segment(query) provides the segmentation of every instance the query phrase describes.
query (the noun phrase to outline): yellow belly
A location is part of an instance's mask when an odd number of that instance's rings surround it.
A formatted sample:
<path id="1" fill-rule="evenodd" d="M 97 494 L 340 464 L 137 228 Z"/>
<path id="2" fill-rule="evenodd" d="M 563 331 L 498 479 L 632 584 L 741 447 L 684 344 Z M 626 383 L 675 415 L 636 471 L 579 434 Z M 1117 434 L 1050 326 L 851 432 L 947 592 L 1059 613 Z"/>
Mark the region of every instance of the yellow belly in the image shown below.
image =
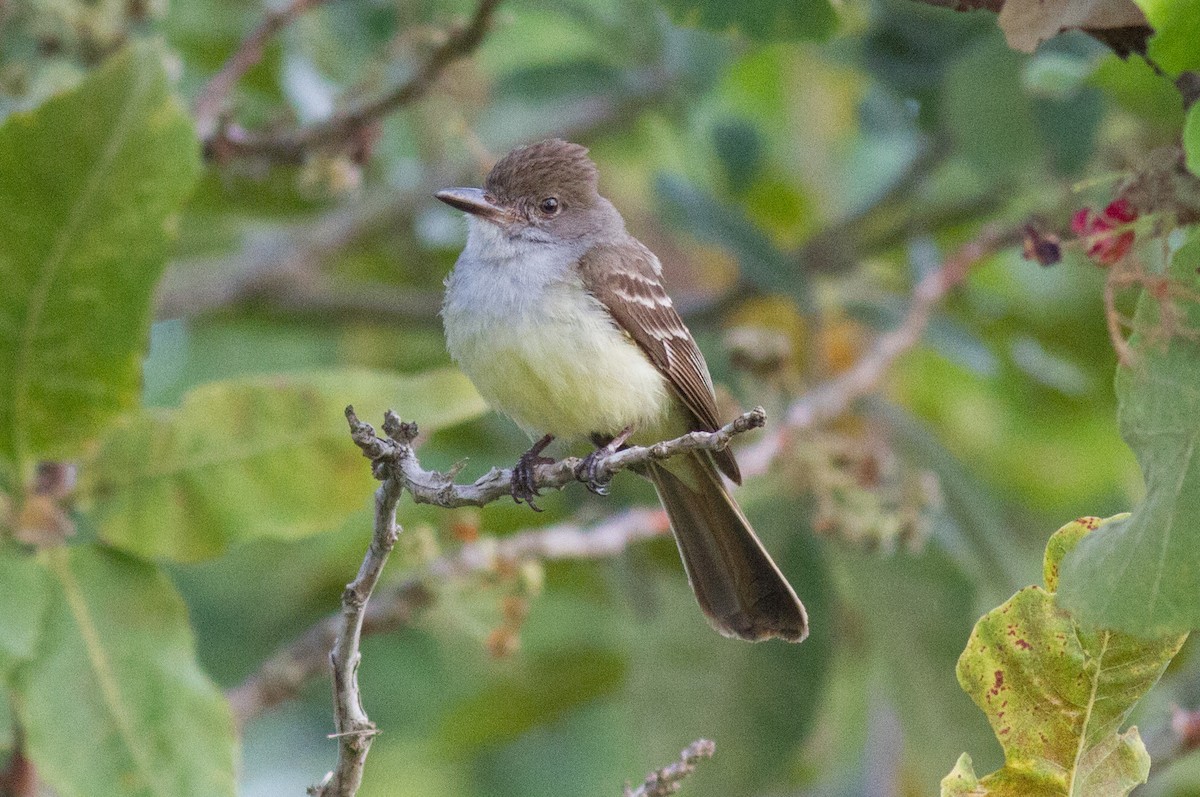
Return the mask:
<path id="1" fill-rule="evenodd" d="M 592 433 L 616 434 L 629 425 L 644 431 L 659 428 L 671 402 L 664 378 L 630 339 L 616 329 L 599 303 L 574 285 L 545 294 L 536 313 L 502 316 L 481 312 L 446 314 L 447 342 L 450 352 L 490 405 L 506 414 L 533 436 L 549 433 L 561 438 L 584 438 Z"/>

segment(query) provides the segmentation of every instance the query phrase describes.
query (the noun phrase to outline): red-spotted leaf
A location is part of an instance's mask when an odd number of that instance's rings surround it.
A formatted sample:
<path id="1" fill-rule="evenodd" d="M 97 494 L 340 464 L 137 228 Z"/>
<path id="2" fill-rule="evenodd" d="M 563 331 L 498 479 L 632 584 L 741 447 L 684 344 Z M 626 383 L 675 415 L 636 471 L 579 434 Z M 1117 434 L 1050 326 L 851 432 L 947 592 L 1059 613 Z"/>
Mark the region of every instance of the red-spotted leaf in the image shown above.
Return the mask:
<path id="1" fill-rule="evenodd" d="M 1054 602 L 1060 560 L 1085 536 L 1111 519 L 1083 518 L 1061 528 L 1047 544 L 1044 567 L 1045 588 L 1031 585 L 979 620 L 957 665 L 960 684 L 987 716 L 1005 753 L 1006 766 L 984 777 L 977 777 L 965 753 L 942 783 L 942 797 L 1123 797 L 1148 776 L 1150 760 L 1135 726 L 1122 731 L 1121 726 L 1138 700 L 1154 685 L 1187 636 L 1177 635 L 1147 640 L 1112 631 L 1082 628 Z"/>

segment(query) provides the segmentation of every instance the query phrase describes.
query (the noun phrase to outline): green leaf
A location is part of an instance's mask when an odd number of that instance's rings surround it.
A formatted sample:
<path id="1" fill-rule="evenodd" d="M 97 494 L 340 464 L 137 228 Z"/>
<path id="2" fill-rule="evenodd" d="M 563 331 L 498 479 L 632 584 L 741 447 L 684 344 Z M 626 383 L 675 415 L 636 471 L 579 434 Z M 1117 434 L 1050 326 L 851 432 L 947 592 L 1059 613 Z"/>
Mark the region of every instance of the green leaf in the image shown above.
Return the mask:
<path id="1" fill-rule="evenodd" d="M 234 542 L 263 537 L 295 539 L 337 527 L 351 511 L 368 504 L 375 485 L 368 464 L 350 440 L 343 412 L 346 404 L 355 404 L 361 418 L 378 425 L 389 406 L 427 431 L 476 417 L 486 408 L 465 377 L 455 369 L 442 369 L 411 377 L 350 370 L 215 382 L 190 392 L 178 409 L 145 409 L 125 417 L 109 430 L 87 468 L 83 490 L 93 501 L 92 516 L 104 541 L 140 556 L 192 561 L 217 555 Z"/>
<path id="2" fill-rule="evenodd" d="M 743 2 L 724 2 L 720 0 L 658 0 L 679 24 L 721 32 L 738 31 L 757 41 L 793 41 L 797 40 L 824 41 L 835 31 L 837 26 L 837 15 L 828 0 L 747 0 Z"/>
<path id="3" fill-rule="evenodd" d="M 101 794 L 117 797 L 216 797 L 234 794 L 235 742 L 231 715 L 221 694 L 197 666 L 186 607 L 167 579 L 153 566 L 95 546 L 47 549 L 40 558 L 53 584 L 46 624 L 35 661 L 17 671 L 15 692 L 17 715 L 25 733 L 26 748 L 41 778 L 63 797 L 79 797 Z"/>
<path id="4" fill-rule="evenodd" d="M 153 48 L 141 46 L 124 50 L 73 91 L 51 99 L 31 112 L 12 115 L 0 129 L 0 324 L 0 373 L 7 375 L 0 390 L 0 456 L 19 462 L 36 455 L 60 456 L 77 451 L 82 438 L 97 432 L 115 413 L 135 403 L 139 393 L 141 355 L 147 344 L 151 294 L 165 263 L 170 220 L 188 194 L 199 170 L 199 149 L 188 117 L 170 90 L 160 55 Z"/>
<path id="5" fill-rule="evenodd" d="M 1020 76 L 1025 58 L 994 39 L 985 39 L 967 49 L 949 68 L 943 87 L 943 113 L 951 134 L 964 155 L 985 175 L 994 179 L 1011 179 L 1022 169 L 1036 160 L 1042 150 L 1031 100 L 1023 91 Z"/>
<path id="6" fill-rule="evenodd" d="M 1005 752 L 1007 766 L 977 780 L 969 756 L 964 755 L 942 784 L 942 796 L 1005 797 L 1123 797 L 1148 776 L 1150 760 L 1136 728 L 1118 730 L 1136 703 L 1157 681 L 1186 638 L 1186 634 L 1147 640 L 1113 631 L 1085 629 L 1053 603 L 1061 558 L 1095 529 L 1120 519 L 1080 518 L 1057 531 L 1047 545 L 1044 566 L 1045 587 L 1027 587 L 979 620 L 958 663 L 958 682 L 986 714 Z"/>
<path id="7" fill-rule="evenodd" d="M 974 771 L 972 758 L 968 753 L 962 753 L 950 773 L 942 780 L 941 789 L 941 797 L 977 797 L 987 793 L 980 785 L 979 781 Z"/>
<path id="8" fill-rule="evenodd" d="M 1200 0 L 1134 0 L 1144 13 L 1155 32 L 1149 41 L 1148 56 L 1162 69 L 1172 74 L 1200 68 Z"/>
<path id="9" fill-rule="evenodd" d="M 1187 116 L 1183 137 L 1187 168 L 1196 176 L 1200 176 L 1200 101 L 1193 104 Z"/>
<path id="10" fill-rule="evenodd" d="M 1145 292 L 1139 302 L 1130 343 L 1135 360 L 1131 366 L 1119 368 L 1116 381 L 1121 434 L 1137 457 L 1146 482 L 1147 496 L 1131 515 L 1086 538 L 1064 562 L 1063 584 L 1058 600 L 1084 624 L 1145 635 L 1184 632 L 1200 624 L 1200 524 L 1200 409 L 1200 341 L 1191 332 L 1200 328 L 1200 304 L 1193 298 L 1200 287 L 1200 230 L 1174 256 L 1167 275 L 1180 291 L 1171 301 L 1178 317 L 1162 318 L 1158 299 Z"/>
<path id="11" fill-rule="evenodd" d="M 42 627 L 47 601 L 47 585 L 44 571 L 32 555 L 22 552 L 14 545 L 0 543 L 0 636 L 0 685 L 5 682 L 15 667 L 33 656 Z"/>
<path id="12" fill-rule="evenodd" d="M 1136 115 L 1141 122 L 1153 130 L 1158 138 L 1170 138 L 1176 135 L 1184 117 L 1180 93 L 1171 81 L 1165 80 L 1140 58 L 1121 59 L 1113 53 L 1101 59 L 1088 82 L 1100 89 L 1118 106 Z"/>

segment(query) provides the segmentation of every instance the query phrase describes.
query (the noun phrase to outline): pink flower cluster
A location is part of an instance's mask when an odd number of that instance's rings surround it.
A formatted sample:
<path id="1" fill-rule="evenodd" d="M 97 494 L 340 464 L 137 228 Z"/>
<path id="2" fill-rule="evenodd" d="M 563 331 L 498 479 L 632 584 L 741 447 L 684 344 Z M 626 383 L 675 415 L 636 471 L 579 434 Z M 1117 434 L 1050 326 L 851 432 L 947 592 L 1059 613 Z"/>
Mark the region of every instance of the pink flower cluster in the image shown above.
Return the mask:
<path id="1" fill-rule="evenodd" d="M 1138 219 L 1138 214 L 1127 200 L 1122 198 L 1112 202 L 1099 213 L 1095 213 L 1091 208 L 1082 208 L 1075 213 L 1072 219 L 1072 231 L 1085 243 L 1087 255 L 1097 262 L 1106 265 L 1112 265 L 1118 262 L 1128 253 L 1135 239 L 1135 233 L 1131 230 L 1115 231 Z"/>

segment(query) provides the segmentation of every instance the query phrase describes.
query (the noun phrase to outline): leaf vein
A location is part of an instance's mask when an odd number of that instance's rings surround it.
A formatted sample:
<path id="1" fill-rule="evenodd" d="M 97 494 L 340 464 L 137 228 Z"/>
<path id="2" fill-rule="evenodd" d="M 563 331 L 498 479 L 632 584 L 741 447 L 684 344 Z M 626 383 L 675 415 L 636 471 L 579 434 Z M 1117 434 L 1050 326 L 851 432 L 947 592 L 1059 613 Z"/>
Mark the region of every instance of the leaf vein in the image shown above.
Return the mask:
<path id="1" fill-rule="evenodd" d="M 59 230 L 50 252 L 42 264 L 42 272 L 31 292 L 25 322 L 21 327 L 11 383 L 12 407 L 10 419 L 11 448 L 16 462 L 21 463 L 25 456 L 26 438 L 24 422 L 28 404 L 34 346 L 43 314 L 48 304 L 52 286 L 67 256 L 87 212 L 112 167 L 113 163 L 132 131 L 142 99 L 150 86 L 149 79 L 144 70 L 137 70 L 135 83 L 127 95 L 125 104 L 99 159 L 88 178 L 63 227 Z"/>
<path id="2" fill-rule="evenodd" d="M 155 794 L 168 795 L 167 790 L 157 780 L 154 759 L 149 750 L 145 749 L 137 732 L 137 723 L 128 715 L 116 676 L 84 597 L 70 567 L 66 548 L 59 548 L 50 552 L 49 556 L 53 571 L 63 588 L 63 593 L 78 628 L 103 701 L 142 779 Z"/>

